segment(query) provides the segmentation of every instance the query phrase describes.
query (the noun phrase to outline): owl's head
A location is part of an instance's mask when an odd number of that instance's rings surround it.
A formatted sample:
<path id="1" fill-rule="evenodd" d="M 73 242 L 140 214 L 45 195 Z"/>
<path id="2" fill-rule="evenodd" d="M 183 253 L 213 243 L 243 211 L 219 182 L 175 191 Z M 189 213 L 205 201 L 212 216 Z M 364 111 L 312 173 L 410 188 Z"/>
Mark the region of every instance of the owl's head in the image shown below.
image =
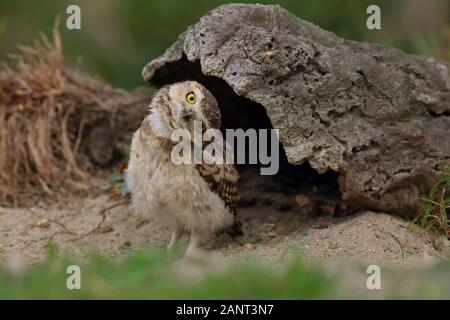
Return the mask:
<path id="1" fill-rule="evenodd" d="M 204 86 L 197 82 L 193 81 L 186 81 L 169 85 L 162 88 L 156 93 L 150 106 L 150 120 L 154 129 L 158 135 L 168 138 L 174 130 L 181 129 L 187 129 L 192 135 L 195 130 L 199 130 L 199 128 L 194 126 L 195 123 L 200 124 L 203 132 L 209 129 L 219 129 L 221 120 L 220 112 L 218 104 L 214 97 Z"/>

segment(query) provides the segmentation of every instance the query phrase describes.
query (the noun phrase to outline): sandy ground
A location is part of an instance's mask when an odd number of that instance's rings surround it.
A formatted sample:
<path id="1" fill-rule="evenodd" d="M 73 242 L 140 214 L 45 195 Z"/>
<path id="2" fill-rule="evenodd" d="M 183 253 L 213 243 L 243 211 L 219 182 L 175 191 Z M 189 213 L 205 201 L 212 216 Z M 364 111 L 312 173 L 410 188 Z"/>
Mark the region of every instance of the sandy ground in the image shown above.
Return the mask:
<path id="1" fill-rule="evenodd" d="M 294 209 L 281 211 L 265 201 L 266 205 L 255 205 L 240 209 L 240 215 L 245 228 L 245 237 L 234 240 L 226 236 L 214 237 L 205 241 L 199 256 L 177 259 L 172 266 L 181 279 L 192 279 L 200 277 L 205 271 L 220 270 L 234 263 L 256 258 L 263 263 L 283 267 L 284 263 L 301 256 L 311 263 L 327 271 L 328 277 L 336 277 L 341 293 L 350 298 L 397 298 L 417 297 L 417 292 L 424 292 L 424 298 L 443 298 L 442 285 L 448 282 L 448 269 L 437 272 L 429 267 L 445 255 L 445 251 L 435 249 L 427 234 L 420 229 L 408 227 L 408 222 L 400 218 L 377 212 L 360 212 L 347 217 L 335 218 L 324 215 L 306 216 Z M 126 205 L 117 207 L 106 212 L 104 221 L 99 213 L 103 209 L 123 200 L 103 195 L 96 198 L 87 198 L 75 200 L 68 204 L 56 206 L 44 206 L 27 209 L 0 209 L 0 259 L 11 265 L 11 261 L 36 262 L 46 257 L 46 247 L 50 240 L 56 243 L 62 252 L 68 252 L 75 257 L 82 258 L 93 252 L 120 259 L 135 250 L 152 247 L 164 248 L 169 239 L 169 232 L 154 222 L 144 220 Z M 371 264 L 379 265 L 383 271 L 382 290 L 368 290 L 366 284 L 368 275 L 366 269 Z M 186 236 L 180 245 L 186 246 Z M 430 288 L 424 291 L 424 283 Z M 438 286 L 440 291 L 436 291 L 433 285 Z"/>
<path id="2" fill-rule="evenodd" d="M 280 262 L 297 255 L 314 259 L 355 259 L 381 263 L 392 262 L 397 263 L 428 260 L 445 254 L 434 248 L 426 233 L 416 228 L 409 228 L 406 220 L 386 214 L 366 211 L 339 218 L 323 215 L 306 216 L 300 212 L 292 209 L 281 211 L 273 207 L 273 202 L 266 205 L 257 204 L 246 208 L 240 208 L 240 216 L 245 228 L 245 237 L 232 239 L 225 235 L 208 239 L 203 244 L 204 250 L 216 258 L 225 261 L 239 261 L 257 256 L 269 262 Z M 111 199 L 107 194 L 94 198 L 81 198 L 64 205 L 35 207 L 26 209 L 0 208 L 0 255 L 2 259 L 15 255 L 21 255 L 32 263 L 46 256 L 46 245 L 52 240 L 63 250 L 80 257 L 96 251 L 109 256 L 122 256 L 131 251 L 149 247 L 164 247 L 168 241 L 169 232 L 151 220 L 146 221 L 126 205 L 114 208 L 106 212 L 104 222 L 99 225 L 102 220 L 100 213 L 102 209 L 123 200 Z M 185 245 L 186 238 L 181 240 L 181 245 Z"/>
<path id="3" fill-rule="evenodd" d="M 181 279 L 191 279 L 201 276 L 205 271 L 218 270 L 235 263 L 255 258 L 262 263 L 283 268 L 285 263 L 301 257 L 308 262 L 326 270 L 328 275 L 345 283 L 339 289 L 346 296 L 354 298 L 376 298 L 417 297 L 417 292 L 424 292 L 424 298 L 443 298 L 442 285 L 448 282 L 448 270 L 435 270 L 440 260 L 450 258 L 448 241 L 435 242 L 425 231 L 413 226 L 403 219 L 383 213 L 367 211 L 355 213 L 345 217 L 334 217 L 328 214 L 313 212 L 307 213 L 297 205 L 293 197 L 286 194 L 245 192 L 239 210 L 239 216 L 244 226 L 245 236 L 234 240 L 225 235 L 212 237 L 204 242 L 197 256 L 177 259 L 172 266 L 176 274 L 182 275 Z M 170 236 L 168 231 L 153 221 L 144 219 L 126 204 L 106 211 L 103 219 L 101 214 L 102 210 L 124 200 L 115 196 L 101 195 L 96 197 L 78 198 L 56 205 L 45 205 L 19 209 L 0 208 L 0 260 L 12 265 L 37 262 L 45 258 L 49 241 L 56 243 L 60 251 L 82 259 L 93 252 L 119 259 L 136 250 L 147 248 L 165 248 Z M 367 265 L 378 264 L 383 271 L 383 290 L 367 290 Z M 186 235 L 179 243 L 182 249 L 187 245 Z"/>

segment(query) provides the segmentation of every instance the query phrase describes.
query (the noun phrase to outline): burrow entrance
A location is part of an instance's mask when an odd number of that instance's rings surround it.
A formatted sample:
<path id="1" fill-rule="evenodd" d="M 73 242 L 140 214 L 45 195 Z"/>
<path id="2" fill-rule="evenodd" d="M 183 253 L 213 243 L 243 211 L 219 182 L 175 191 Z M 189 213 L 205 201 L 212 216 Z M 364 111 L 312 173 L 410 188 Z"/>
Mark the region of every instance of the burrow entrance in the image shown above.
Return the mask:
<path id="1" fill-rule="evenodd" d="M 239 191 L 240 197 L 239 206 L 243 207 L 256 206 L 271 206 L 280 211 L 303 209 L 311 214 L 319 214 L 323 213 L 335 215 L 350 212 L 342 210 L 340 203 L 341 196 L 337 180 L 339 174 L 329 171 L 319 175 L 307 162 L 301 165 L 293 165 L 288 162 L 283 146 L 279 142 L 279 172 L 272 176 L 265 176 L 260 174 L 261 164 L 251 165 L 236 165 L 240 174 Z M 216 98 L 220 106 L 222 117 L 221 129 L 224 134 L 226 129 L 273 129 L 272 125 L 263 106 L 244 97 L 238 96 L 228 84 L 220 78 L 204 75 L 201 71 L 200 62 L 189 62 L 184 55 L 179 61 L 169 63 L 157 70 L 152 79 L 152 84 L 158 87 L 167 84 L 189 80 L 194 80 L 204 85 Z M 250 148 L 246 145 L 247 153 Z"/>

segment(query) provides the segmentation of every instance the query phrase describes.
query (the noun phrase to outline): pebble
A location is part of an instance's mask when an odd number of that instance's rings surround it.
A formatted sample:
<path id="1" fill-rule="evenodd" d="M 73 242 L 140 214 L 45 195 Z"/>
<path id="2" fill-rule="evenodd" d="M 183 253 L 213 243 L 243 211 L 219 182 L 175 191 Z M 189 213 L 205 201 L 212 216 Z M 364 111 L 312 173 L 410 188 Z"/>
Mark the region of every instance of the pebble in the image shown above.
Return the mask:
<path id="1" fill-rule="evenodd" d="M 330 249 L 338 249 L 339 247 L 337 243 L 330 243 L 328 247 Z"/>

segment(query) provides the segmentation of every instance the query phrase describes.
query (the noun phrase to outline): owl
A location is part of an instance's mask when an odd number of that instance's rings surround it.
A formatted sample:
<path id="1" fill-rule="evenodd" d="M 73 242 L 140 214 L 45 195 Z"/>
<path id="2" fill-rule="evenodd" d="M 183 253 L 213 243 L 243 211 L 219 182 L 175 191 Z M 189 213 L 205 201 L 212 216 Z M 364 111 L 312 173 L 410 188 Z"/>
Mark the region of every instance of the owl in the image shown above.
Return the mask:
<path id="1" fill-rule="evenodd" d="M 201 123 L 202 133 L 209 129 L 219 129 L 221 121 L 220 111 L 216 99 L 204 86 L 194 81 L 186 81 L 165 86 L 157 91 L 150 104 L 150 112 L 132 138 L 129 164 L 126 175 L 127 184 L 131 194 L 133 208 L 142 214 L 153 217 L 172 231 L 168 249 L 172 246 L 183 233 L 191 234 L 186 254 L 195 250 L 201 241 L 210 235 L 225 232 L 233 236 L 242 235 L 241 223 L 236 219 L 236 206 L 238 173 L 234 166 L 225 162 L 221 164 L 192 163 L 174 163 L 170 155 L 177 141 L 171 139 L 172 133 L 176 130 L 184 129 L 193 135 L 197 129 L 194 123 Z M 194 138 L 187 142 L 193 146 L 197 143 Z M 204 149 L 204 143 L 200 141 L 200 148 Z"/>

